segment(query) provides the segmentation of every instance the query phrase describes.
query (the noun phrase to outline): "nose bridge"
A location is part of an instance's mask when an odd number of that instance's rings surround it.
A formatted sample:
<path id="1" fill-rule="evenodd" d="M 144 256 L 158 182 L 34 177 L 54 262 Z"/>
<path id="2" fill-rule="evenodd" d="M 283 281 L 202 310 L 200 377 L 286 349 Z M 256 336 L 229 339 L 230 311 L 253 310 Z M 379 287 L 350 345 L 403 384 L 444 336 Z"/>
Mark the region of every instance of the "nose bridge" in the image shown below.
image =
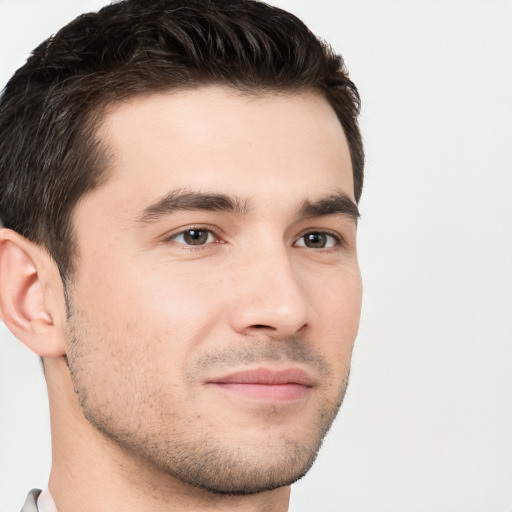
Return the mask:
<path id="1" fill-rule="evenodd" d="M 286 336 L 293 335 L 307 323 L 308 307 L 307 294 L 302 282 L 300 274 L 293 264 L 292 253 L 293 249 L 286 246 L 282 239 L 271 241 L 267 239 L 266 243 L 259 244 L 259 248 L 248 248 L 244 257 L 243 271 L 238 279 L 235 305 L 233 309 L 233 323 L 236 330 L 241 331 L 259 332 L 263 329 L 271 330 L 275 336 Z"/>

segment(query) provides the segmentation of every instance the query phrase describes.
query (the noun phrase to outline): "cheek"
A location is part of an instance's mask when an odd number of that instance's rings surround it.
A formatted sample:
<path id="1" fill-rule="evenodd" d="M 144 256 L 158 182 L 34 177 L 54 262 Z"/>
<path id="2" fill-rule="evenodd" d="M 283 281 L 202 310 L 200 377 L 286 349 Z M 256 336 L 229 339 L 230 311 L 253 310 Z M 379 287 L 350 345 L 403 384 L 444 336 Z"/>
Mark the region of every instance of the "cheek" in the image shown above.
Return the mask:
<path id="1" fill-rule="evenodd" d="M 362 284 L 360 272 L 357 263 L 343 268 L 335 268 L 323 274 L 318 273 L 307 282 L 308 292 L 312 300 L 315 310 L 320 317 L 324 325 L 331 326 L 338 332 L 357 334 L 361 310 L 362 296 Z"/>
<path id="2" fill-rule="evenodd" d="M 161 266 L 153 271 L 144 271 L 131 284 L 131 293 L 137 296 L 137 301 L 148 322 L 166 318 L 173 319 L 172 329 L 191 329 L 199 327 L 199 323 L 212 321 L 224 308 L 225 302 L 230 298 L 226 295 L 222 280 L 218 277 L 223 274 L 218 271 L 207 271 L 199 266 L 180 265 L 171 261 L 168 265 Z"/>
<path id="3" fill-rule="evenodd" d="M 89 318 L 97 325 L 101 322 L 97 330 L 104 336 L 109 335 L 109 343 L 122 345 L 119 349 L 123 351 L 139 352 L 142 359 L 150 354 L 159 356 L 152 358 L 154 366 L 173 364 L 177 369 L 185 366 L 190 355 L 208 335 L 217 330 L 227 309 L 224 305 L 229 298 L 221 281 L 210 273 L 205 273 L 186 268 L 174 262 L 155 266 L 147 265 L 135 265 L 131 268 L 119 268 L 102 279 L 97 276 L 87 284 L 86 296 L 90 299 L 85 304 Z"/>
<path id="4" fill-rule="evenodd" d="M 315 312 L 315 322 L 313 326 L 313 332 L 321 333 L 319 338 L 323 344 L 323 349 L 328 352 L 334 361 L 338 361 L 341 366 L 348 367 L 353 347 L 358 331 L 361 311 L 362 293 L 362 285 L 359 270 L 356 268 L 346 272 L 336 272 L 324 279 L 321 288 L 317 286 L 313 301 Z"/>
<path id="5" fill-rule="evenodd" d="M 360 319 L 362 303 L 362 283 L 360 274 L 358 273 L 351 275 L 349 279 L 345 280 L 343 287 L 340 293 L 339 311 L 338 312 L 340 318 L 342 318 L 347 328 L 347 335 L 355 339 L 358 331 Z"/>
<path id="6" fill-rule="evenodd" d="M 88 272 L 84 271 L 80 286 L 84 296 L 89 298 L 89 304 L 96 304 L 98 309 L 112 313 L 120 317 L 142 317 L 149 323 L 166 317 L 182 319 L 181 324 L 187 325 L 187 317 L 193 317 L 206 310 L 210 306 L 214 307 L 216 299 L 220 298 L 219 290 L 222 284 L 217 276 L 196 265 L 183 265 L 175 261 L 153 263 L 143 259 L 124 259 L 120 256 L 112 265 L 102 264 Z"/>

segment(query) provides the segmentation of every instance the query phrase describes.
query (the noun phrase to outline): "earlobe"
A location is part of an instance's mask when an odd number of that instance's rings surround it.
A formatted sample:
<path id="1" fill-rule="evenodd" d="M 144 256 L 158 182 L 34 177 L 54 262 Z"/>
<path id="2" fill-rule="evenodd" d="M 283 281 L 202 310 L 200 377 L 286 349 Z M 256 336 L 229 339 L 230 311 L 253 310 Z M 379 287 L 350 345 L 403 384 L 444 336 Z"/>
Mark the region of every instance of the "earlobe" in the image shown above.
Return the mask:
<path id="1" fill-rule="evenodd" d="M 52 357 L 64 354 L 64 346 L 62 333 L 59 324 L 60 314 L 53 305 L 55 301 L 50 299 L 51 288 L 47 284 L 53 277 L 51 267 L 55 265 L 43 249 L 29 241 L 14 231 L 3 228 L 0 232 L 0 308 L 3 321 L 16 337 L 35 353 L 44 357 Z"/>

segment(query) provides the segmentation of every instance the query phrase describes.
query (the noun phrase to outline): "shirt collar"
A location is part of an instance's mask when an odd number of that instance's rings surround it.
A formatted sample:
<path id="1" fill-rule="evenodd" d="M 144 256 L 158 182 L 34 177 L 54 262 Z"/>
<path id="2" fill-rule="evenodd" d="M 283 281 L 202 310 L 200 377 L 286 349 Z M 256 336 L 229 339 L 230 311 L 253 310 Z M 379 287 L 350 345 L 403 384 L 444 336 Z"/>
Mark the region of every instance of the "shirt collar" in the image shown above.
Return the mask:
<path id="1" fill-rule="evenodd" d="M 59 512 L 48 488 L 41 492 L 38 498 L 37 502 L 38 510 L 40 512 Z"/>

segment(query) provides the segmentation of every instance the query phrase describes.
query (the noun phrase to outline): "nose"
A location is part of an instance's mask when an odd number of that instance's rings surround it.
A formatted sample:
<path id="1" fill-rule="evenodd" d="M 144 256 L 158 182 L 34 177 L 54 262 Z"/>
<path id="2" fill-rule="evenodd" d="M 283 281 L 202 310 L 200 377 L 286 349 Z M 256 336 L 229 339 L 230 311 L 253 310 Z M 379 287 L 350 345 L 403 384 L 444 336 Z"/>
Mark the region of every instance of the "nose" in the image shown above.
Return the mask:
<path id="1" fill-rule="evenodd" d="M 309 305 L 307 293 L 298 268 L 294 268 L 287 247 L 283 246 L 273 251 L 253 252 L 247 257 L 234 285 L 233 303 L 230 309 L 230 320 L 233 329 L 242 334 L 252 336 L 259 336 L 266 335 L 278 338 L 294 335 L 306 327 L 308 323 Z"/>

